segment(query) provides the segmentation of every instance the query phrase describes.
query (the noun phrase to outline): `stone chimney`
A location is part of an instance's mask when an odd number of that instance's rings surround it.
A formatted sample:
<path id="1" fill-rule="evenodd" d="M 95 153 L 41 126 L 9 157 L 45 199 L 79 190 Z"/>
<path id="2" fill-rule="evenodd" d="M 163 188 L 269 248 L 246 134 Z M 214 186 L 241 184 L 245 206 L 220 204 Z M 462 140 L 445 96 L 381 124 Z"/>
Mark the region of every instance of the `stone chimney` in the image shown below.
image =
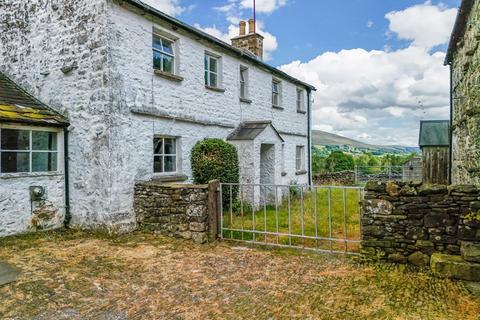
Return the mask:
<path id="1" fill-rule="evenodd" d="M 240 29 L 239 36 L 231 39 L 233 46 L 239 49 L 247 51 L 253 54 L 259 58 L 259 59 L 263 59 L 263 43 L 264 37 L 257 33 L 256 34 L 255 22 L 254 18 L 248 21 L 249 31 L 246 35 L 246 21 L 240 21 L 239 26 Z"/>

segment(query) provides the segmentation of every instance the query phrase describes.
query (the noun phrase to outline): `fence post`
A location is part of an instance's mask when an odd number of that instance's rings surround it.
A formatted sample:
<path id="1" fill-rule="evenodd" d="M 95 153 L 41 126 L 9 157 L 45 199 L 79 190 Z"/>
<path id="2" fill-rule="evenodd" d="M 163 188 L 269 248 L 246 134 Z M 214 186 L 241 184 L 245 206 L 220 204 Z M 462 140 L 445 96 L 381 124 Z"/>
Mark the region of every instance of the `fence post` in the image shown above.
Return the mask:
<path id="1" fill-rule="evenodd" d="M 355 165 L 354 170 L 355 171 L 354 176 L 355 174 L 354 181 L 355 185 L 359 184 L 358 183 L 358 165 Z"/>
<path id="2" fill-rule="evenodd" d="M 214 241 L 217 239 L 220 232 L 219 230 L 220 224 L 219 222 L 220 218 L 220 210 L 219 205 L 221 205 L 221 201 L 219 199 L 220 193 L 219 191 L 220 183 L 217 179 L 209 182 L 208 187 L 208 225 L 209 223 L 208 236 L 210 241 Z"/>

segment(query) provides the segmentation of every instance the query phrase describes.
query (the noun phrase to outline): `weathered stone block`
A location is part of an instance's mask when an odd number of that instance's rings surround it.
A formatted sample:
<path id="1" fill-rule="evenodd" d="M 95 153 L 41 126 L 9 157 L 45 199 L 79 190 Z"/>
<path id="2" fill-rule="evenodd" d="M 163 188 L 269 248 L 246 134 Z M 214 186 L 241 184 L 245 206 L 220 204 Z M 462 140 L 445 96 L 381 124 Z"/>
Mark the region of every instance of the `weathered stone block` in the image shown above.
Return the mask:
<path id="1" fill-rule="evenodd" d="M 405 264 L 407 262 L 407 258 L 402 254 L 398 253 L 391 253 L 393 254 L 389 254 L 387 259 L 392 262 L 397 263 Z"/>
<path id="2" fill-rule="evenodd" d="M 423 227 L 412 227 L 407 230 L 405 234 L 405 238 L 408 239 L 417 240 L 421 240 L 426 239 L 427 236 Z"/>
<path id="3" fill-rule="evenodd" d="M 425 215 L 424 220 L 425 227 L 430 228 L 440 227 L 445 226 L 454 225 L 455 221 L 451 216 L 446 213 L 434 212 Z"/>
<path id="4" fill-rule="evenodd" d="M 208 237 L 206 233 L 202 232 L 191 232 L 191 235 L 192 239 L 195 243 L 202 244 L 206 243 L 208 241 Z"/>
<path id="5" fill-rule="evenodd" d="M 446 185 L 427 185 L 423 184 L 418 190 L 418 194 L 420 195 L 424 195 L 443 194 L 447 194 L 448 190 Z"/>
<path id="6" fill-rule="evenodd" d="M 480 243 L 466 242 L 465 241 L 461 243 L 461 245 L 460 249 L 462 258 L 467 261 L 472 262 L 480 263 Z"/>
<path id="7" fill-rule="evenodd" d="M 375 199 L 371 200 L 365 200 L 363 205 L 364 215 L 370 216 L 373 215 L 388 215 L 392 214 L 393 210 L 393 206 L 391 202 L 384 200 Z"/>
<path id="8" fill-rule="evenodd" d="M 398 196 L 399 194 L 399 189 L 400 189 L 398 185 L 395 182 L 389 181 L 386 184 L 385 189 L 389 196 L 394 197 Z"/>
<path id="9" fill-rule="evenodd" d="M 195 232 L 202 232 L 206 231 L 207 227 L 206 223 L 192 222 L 190 222 L 189 226 L 189 230 Z"/>
<path id="10" fill-rule="evenodd" d="M 434 253 L 431 257 L 431 269 L 435 275 L 444 278 L 449 278 L 461 280 L 474 281 L 480 281 L 480 264 L 476 263 L 468 262 L 464 260 L 459 256 L 450 255 L 438 253 Z"/>
<path id="11" fill-rule="evenodd" d="M 408 262 L 416 266 L 420 267 L 424 267 L 429 265 L 430 263 L 430 257 L 427 255 L 419 251 L 417 251 L 408 256 Z"/>
<path id="12" fill-rule="evenodd" d="M 384 182 L 374 181 L 368 181 L 365 187 L 365 190 L 368 191 L 373 191 L 381 193 L 383 193 L 386 191 L 385 188 L 386 187 Z"/>

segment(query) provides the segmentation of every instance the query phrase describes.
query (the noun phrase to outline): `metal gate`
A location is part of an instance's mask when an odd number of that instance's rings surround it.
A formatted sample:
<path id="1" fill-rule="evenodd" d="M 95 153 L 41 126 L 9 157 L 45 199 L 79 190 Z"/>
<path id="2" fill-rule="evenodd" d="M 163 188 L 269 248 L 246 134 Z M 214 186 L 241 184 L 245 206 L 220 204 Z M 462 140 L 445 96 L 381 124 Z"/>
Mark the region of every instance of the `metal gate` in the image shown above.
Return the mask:
<path id="1" fill-rule="evenodd" d="M 364 196 L 364 189 L 360 187 L 330 186 L 276 185 L 264 184 L 245 184 L 223 183 L 220 187 L 220 238 L 225 240 L 240 241 L 265 245 L 299 248 L 324 252 L 337 252 L 351 254 L 358 254 L 361 231 L 361 217 L 360 202 Z"/>

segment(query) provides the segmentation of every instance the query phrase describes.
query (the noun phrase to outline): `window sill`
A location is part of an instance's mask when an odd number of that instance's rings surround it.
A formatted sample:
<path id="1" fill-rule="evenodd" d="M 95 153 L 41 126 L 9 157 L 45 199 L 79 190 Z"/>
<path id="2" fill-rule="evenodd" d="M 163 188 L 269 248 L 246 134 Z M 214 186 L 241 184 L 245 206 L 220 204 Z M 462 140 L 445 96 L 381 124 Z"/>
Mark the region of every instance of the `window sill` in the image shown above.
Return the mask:
<path id="1" fill-rule="evenodd" d="M 284 108 L 278 105 L 272 105 L 272 109 L 273 108 L 280 110 L 284 110 Z"/>
<path id="2" fill-rule="evenodd" d="M 303 110 L 297 110 L 297 113 L 304 114 L 308 113 L 307 112 Z"/>
<path id="3" fill-rule="evenodd" d="M 253 103 L 251 102 L 253 101 L 247 98 L 243 98 L 241 97 L 239 98 L 240 102 L 249 104 Z"/>
<path id="4" fill-rule="evenodd" d="M 181 82 L 185 79 L 183 77 L 173 74 L 161 71 L 162 70 L 154 69 L 154 74 L 165 79 L 177 82 Z"/>
<path id="5" fill-rule="evenodd" d="M 207 85 L 205 85 L 205 88 L 212 91 L 223 93 L 225 92 L 225 89 L 216 87 L 212 87 Z"/>
<path id="6" fill-rule="evenodd" d="M 300 171 L 296 171 L 296 175 L 304 175 L 308 173 L 306 170 L 298 170 Z"/>
<path id="7" fill-rule="evenodd" d="M 164 174 L 166 175 L 156 174 L 152 179 L 153 181 L 160 182 L 180 182 L 188 180 L 188 176 L 181 174 Z"/>
<path id="8" fill-rule="evenodd" d="M 5 179 L 30 178 L 47 177 L 58 177 L 63 176 L 65 175 L 61 172 L 26 172 L 24 173 L 0 173 L 0 180 Z"/>

